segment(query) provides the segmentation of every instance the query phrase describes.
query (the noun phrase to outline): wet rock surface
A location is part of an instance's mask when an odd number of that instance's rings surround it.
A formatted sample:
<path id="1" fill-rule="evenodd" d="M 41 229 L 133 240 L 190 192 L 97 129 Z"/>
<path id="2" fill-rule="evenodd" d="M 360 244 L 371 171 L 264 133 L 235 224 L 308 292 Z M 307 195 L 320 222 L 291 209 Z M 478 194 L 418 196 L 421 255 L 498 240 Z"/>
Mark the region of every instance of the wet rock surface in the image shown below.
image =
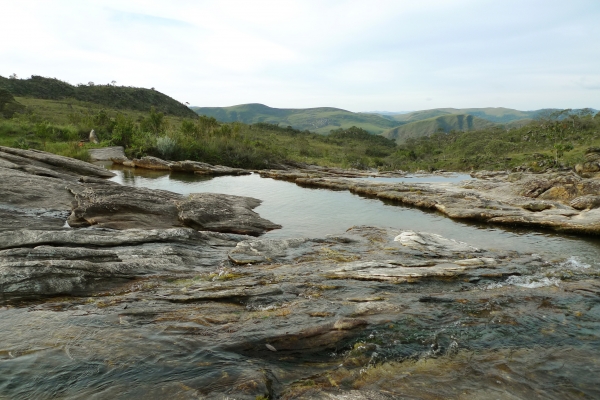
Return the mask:
<path id="1" fill-rule="evenodd" d="M 139 159 L 129 160 L 125 158 L 109 158 L 114 162 L 129 167 L 156 170 L 163 170 L 193 173 L 199 175 L 214 176 L 231 175 L 235 176 L 240 175 L 247 175 L 252 172 L 241 168 L 236 168 L 218 165 L 214 165 L 202 162 L 186 160 L 184 161 L 168 161 L 152 156 L 147 156 Z"/>
<path id="2" fill-rule="evenodd" d="M 61 390 L 65 398 L 112 393 L 141 399 L 159 391 L 162 395 L 253 399 L 260 395 L 275 398 L 396 398 L 409 392 L 413 397 L 453 397 L 499 390 L 517 398 L 536 393 L 555 398 L 570 394 L 593 397 L 599 393 L 594 382 L 599 358 L 588 350 L 600 345 L 597 269 L 567 262 L 549 262 L 536 255 L 481 249 L 436 234 L 369 227 L 354 227 L 343 233 L 322 238 L 258 239 L 245 236 L 196 231 L 186 228 L 159 230 L 107 230 L 23 231 L 9 239 L 1 237 L 0 263 L 4 307 L 0 309 L 5 337 L 0 344 L 1 387 L 4 393 L 16 393 L 14 387 L 29 395 L 64 384 L 55 378 L 49 365 L 57 363 L 73 377 Z M 38 288 L 52 288 L 63 296 L 37 299 Z M 35 387 L 19 380 L 27 372 L 37 376 Z M 475 367 L 484 374 L 475 379 L 460 371 Z M 559 378 L 569 389 L 549 384 Z M 45 329 L 30 329 L 45 320 Z M 451 379 L 454 385 L 432 385 Z M 550 376 L 540 364 L 553 368 Z M 587 272 L 573 276 L 578 267 Z M 35 368 L 27 362 L 34 356 Z"/>
<path id="3" fill-rule="evenodd" d="M 274 239 L 251 237 L 275 226 L 252 212 L 260 201 L 246 197 L 196 194 L 184 196 L 169 192 L 125 187 L 90 176 L 83 176 L 48 165 L 31 165 L 64 175 L 42 176 L 8 164 L 23 165 L 1 157 L 0 173 L 16 179 L 0 185 L 0 217 L 18 216 L 0 229 L 0 393 L 11 398 L 119 398 L 354 399 L 496 397 L 594 398 L 600 396 L 596 382 L 600 363 L 600 288 L 598 267 L 572 259 L 548 260 L 539 255 L 481 248 L 432 233 L 361 226 L 327 237 Z M 454 186 L 423 185 L 423 189 L 374 191 L 382 186 L 363 186 L 374 193 L 392 192 L 413 195 L 415 203 L 437 204 L 435 196 L 484 202 L 475 190 L 502 191 L 517 181 L 522 203 L 510 207 L 539 215 L 556 209 L 581 212 L 567 204 L 595 186 L 574 178 L 560 178 L 567 194 L 561 201 L 538 198 L 550 188 L 547 177 L 530 182 L 528 177 L 510 177 Z M 348 179 L 317 178 L 339 189 L 348 189 Z M 47 198 L 33 190 L 39 177 L 51 195 Z M 594 198 L 586 198 L 577 203 L 593 212 Z M 32 188 L 14 188 L 32 178 Z M 63 227 L 66 217 L 76 228 Z"/>

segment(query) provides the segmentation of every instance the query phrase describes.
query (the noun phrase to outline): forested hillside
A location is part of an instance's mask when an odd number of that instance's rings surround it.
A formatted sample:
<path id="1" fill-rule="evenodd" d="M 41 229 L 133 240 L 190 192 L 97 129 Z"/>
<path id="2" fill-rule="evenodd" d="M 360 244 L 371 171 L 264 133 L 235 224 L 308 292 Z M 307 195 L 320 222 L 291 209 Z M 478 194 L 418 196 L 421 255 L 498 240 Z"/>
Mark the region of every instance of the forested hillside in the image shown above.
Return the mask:
<path id="1" fill-rule="evenodd" d="M 127 109 L 147 112 L 152 107 L 165 114 L 192 118 L 196 114 L 183 104 L 164 94 L 152 89 L 118 86 L 114 84 L 97 85 L 91 82 L 85 85 L 74 86 L 66 82 L 57 79 L 38 76 L 33 76 L 27 79 L 7 78 L 0 76 L 0 88 L 9 91 L 14 97 L 24 97 L 53 100 L 72 99 L 96 104 L 115 109 Z"/>

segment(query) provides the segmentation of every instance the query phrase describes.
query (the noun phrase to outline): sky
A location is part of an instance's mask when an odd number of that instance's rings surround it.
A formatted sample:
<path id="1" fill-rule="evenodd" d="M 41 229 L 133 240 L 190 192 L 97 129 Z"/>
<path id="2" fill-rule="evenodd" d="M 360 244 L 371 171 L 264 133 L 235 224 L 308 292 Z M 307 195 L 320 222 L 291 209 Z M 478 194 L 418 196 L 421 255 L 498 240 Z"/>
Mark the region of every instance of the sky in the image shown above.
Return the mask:
<path id="1" fill-rule="evenodd" d="M 600 0 L 361 0 L 245 1 L 62 0 L 42 1 L 3 1 L 0 8 L 0 75 L 7 77 L 14 73 L 20 78 L 38 75 L 57 78 L 75 84 L 93 82 L 104 85 L 115 80 L 117 85 L 153 88 L 185 103 L 196 106 L 229 106 L 247 103 L 260 103 L 279 108 L 337 107 L 352 111 L 407 111 L 446 107 L 504 107 L 526 110 L 545 108 L 600 108 Z"/>

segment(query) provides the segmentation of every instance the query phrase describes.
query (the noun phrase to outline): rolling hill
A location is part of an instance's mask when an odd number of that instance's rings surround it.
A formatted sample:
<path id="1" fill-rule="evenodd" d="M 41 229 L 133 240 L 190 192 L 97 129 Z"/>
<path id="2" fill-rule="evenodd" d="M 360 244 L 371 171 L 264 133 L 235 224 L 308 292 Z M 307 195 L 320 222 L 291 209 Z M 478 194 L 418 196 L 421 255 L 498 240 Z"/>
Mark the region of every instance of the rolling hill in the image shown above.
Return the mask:
<path id="1" fill-rule="evenodd" d="M 381 134 L 385 137 L 394 140 L 398 143 L 402 143 L 411 138 L 415 138 L 424 136 L 428 136 L 440 130 L 447 132 L 454 130 L 459 131 L 468 131 L 486 128 L 497 125 L 487 120 L 467 114 L 446 114 L 409 123 L 393 128 Z"/>
<path id="2" fill-rule="evenodd" d="M 517 121 L 525 120 L 529 121 L 547 110 L 522 111 L 500 107 L 488 107 L 486 108 L 466 108 L 462 109 L 448 108 L 444 108 L 416 111 L 408 113 L 388 113 L 382 114 L 382 117 L 402 123 L 409 123 L 446 115 L 468 114 L 480 118 L 499 124 L 504 124 L 513 123 Z"/>
<path id="3" fill-rule="evenodd" d="M 185 105 L 170 97 L 153 89 L 108 85 L 81 85 L 75 86 L 57 79 L 38 76 L 33 76 L 27 79 L 11 79 L 0 76 L 0 89 L 6 90 L 16 97 L 22 97 L 52 100 L 74 99 L 85 102 L 97 104 L 116 109 L 127 109 L 146 112 L 152 107 L 167 115 L 195 118 L 196 114 Z"/>
<path id="4" fill-rule="evenodd" d="M 275 124 L 283 126 L 291 126 L 296 129 L 310 131 L 322 134 L 329 134 L 331 130 L 342 128 L 347 129 L 354 126 L 364 129 L 373 134 L 379 134 L 399 125 L 399 122 L 385 118 L 379 115 L 364 113 L 355 113 L 341 109 L 324 107 L 320 108 L 296 109 L 288 109 L 272 108 L 262 104 L 244 104 L 230 107 L 191 107 L 197 114 L 212 117 L 222 122 L 241 122 L 249 124 L 262 122 Z"/>

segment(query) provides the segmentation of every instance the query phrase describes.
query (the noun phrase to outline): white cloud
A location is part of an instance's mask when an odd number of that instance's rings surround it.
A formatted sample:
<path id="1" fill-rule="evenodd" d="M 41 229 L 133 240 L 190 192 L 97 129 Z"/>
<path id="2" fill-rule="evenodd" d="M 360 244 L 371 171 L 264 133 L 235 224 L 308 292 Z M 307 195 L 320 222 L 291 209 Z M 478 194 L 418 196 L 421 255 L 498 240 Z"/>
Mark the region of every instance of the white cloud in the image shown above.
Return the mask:
<path id="1" fill-rule="evenodd" d="M 576 0 L 567 4 L 553 0 L 522 2 L 511 0 L 501 2 L 472 0 L 374 1 L 180 1 L 168 3 L 161 1 L 22 1 L 4 3 L 0 23 L 2 37 L 12 39 L 0 41 L 0 75 L 6 76 L 14 72 L 22 77 L 34 74 L 56 77 L 74 83 L 91 81 L 105 83 L 114 80 L 123 85 L 154 87 L 179 100 L 205 106 L 260 102 L 276 107 L 334 106 L 357 111 L 371 109 L 406 110 L 437 107 L 500 106 L 528 109 L 547 107 L 600 107 L 597 91 L 600 51 L 597 40 L 600 35 L 600 3 L 594 0 Z"/>

